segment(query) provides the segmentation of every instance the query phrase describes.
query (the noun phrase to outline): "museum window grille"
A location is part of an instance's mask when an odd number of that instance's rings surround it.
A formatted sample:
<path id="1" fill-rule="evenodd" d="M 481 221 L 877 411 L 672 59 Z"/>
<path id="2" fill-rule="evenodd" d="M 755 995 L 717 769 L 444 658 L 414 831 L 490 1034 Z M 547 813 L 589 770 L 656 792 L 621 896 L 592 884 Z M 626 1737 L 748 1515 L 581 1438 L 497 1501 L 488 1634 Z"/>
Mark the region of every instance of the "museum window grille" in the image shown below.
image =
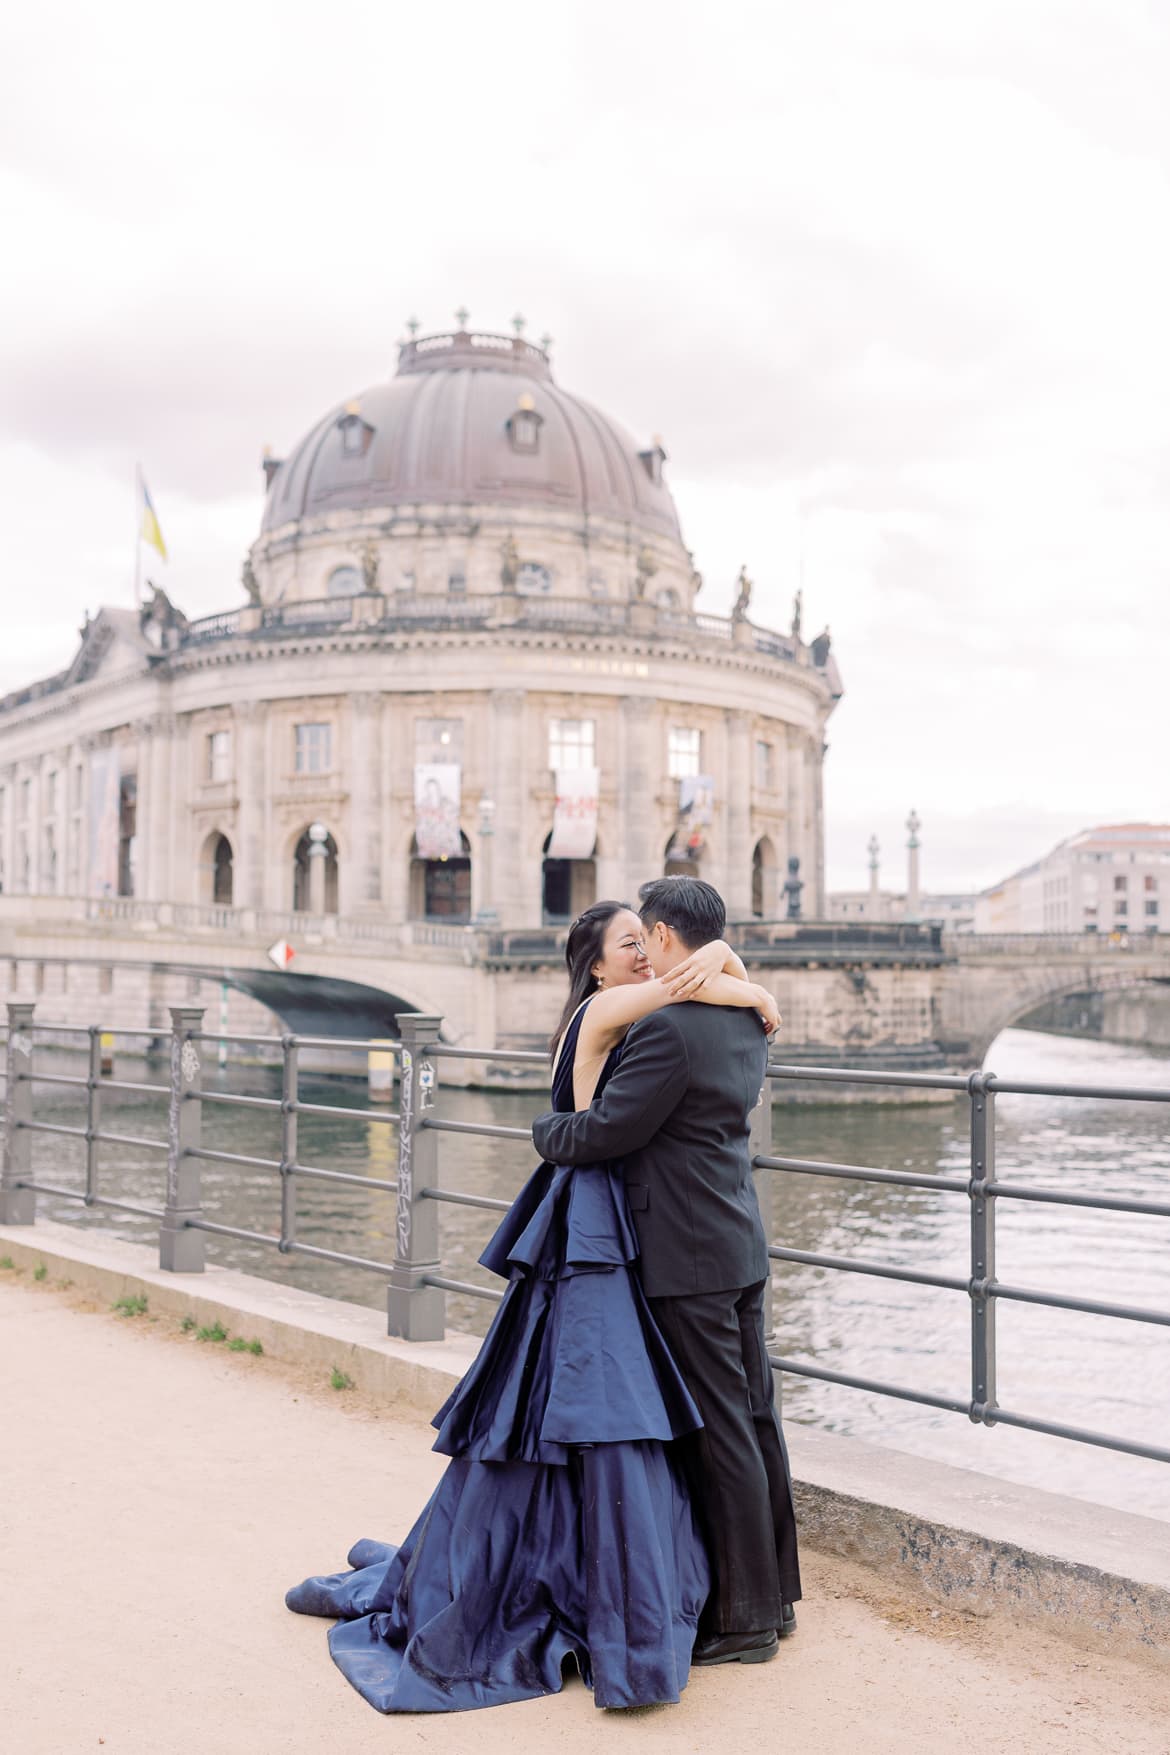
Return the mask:
<path id="1" fill-rule="evenodd" d="M 368 452 L 375 428 L 363 419 L 355 407 L 349 406 L 336 422 L 341 435 L 341 451 L 343 458 L 356 459 L 364 457 Z"/>
<path id="2" fill-rule="evenodd" d="M 695 727 L 670 727 L 668 735 L 668 777 L 675 779 L 697 776 L 701 770 L 701 731 Z"/>
<path id="3" fill-rule="evenodd" d="M 206 779 L 212 783 L 221 783 L 227 781 L 231 774 L 231 733 L 227 730 L 217 730 L 208 734 L 206 742 Z"/>
<path id="4" fill-rule="evenodd" d="M 573 769 L 596 766 L 595 743 L 596 721 L 589 719 L 551 719 L 549 727 L 549 767 L 554 772 L 565 769 Z"/>
<path id="5" fill-rule="evenodd" d="M 542 885 L 542 925 L 566 925 L 597 900 L 596 851 L 587 859 L 570 859 L 548 858 L 548 851 L 552 838 L 551 830 L 543 842 Z"/>
<path id="6" fill-rule="evenodd" d="M 314 722 L 295 725 L 295 773 L 300 774 L 323 774 L 331 771 L 331 723 Z"/>
<path id="7" fill-rule="evenodd" d="M 470 843 L 466 834 L 460 831 L 460 855 L 439 859 L 424 859 L 419 856 L 416 837 L 412 838 L 410 853 L 410 913 L 412 919 L 465 925 L 471 919 L 471 874 Z"/>

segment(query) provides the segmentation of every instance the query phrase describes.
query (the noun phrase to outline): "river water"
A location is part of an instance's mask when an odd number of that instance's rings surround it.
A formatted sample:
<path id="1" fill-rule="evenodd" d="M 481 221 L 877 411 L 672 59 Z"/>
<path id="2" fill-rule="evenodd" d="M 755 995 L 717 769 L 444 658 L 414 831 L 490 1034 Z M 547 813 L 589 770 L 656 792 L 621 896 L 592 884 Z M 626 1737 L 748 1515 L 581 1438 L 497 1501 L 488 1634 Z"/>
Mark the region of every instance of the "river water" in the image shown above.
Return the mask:
<path id="1" fill-rule="evenodd" d="M 998 1399 L 1005 1409 L 1170 1446 L 1170 1330 L 1164 1327 L 1000 1301 Z M 776 1345 L 781 1353 L 841 1371 L 963 1399 L 969 1394 L 969 1305 L 965 1294 L 778 1262 L 775 1280 Z M 784 1418 L 1170 1520 L 1170 1466 L 1009 1427 L 977 1428 L 962 1416 L 811 1379 L 784 1377 Z M 1000 1178 L 1144 1199 L 1170 1200 L 1170 1108 L 1161 1104 L 1010 1096 L 998 1098 L 998 1173 Z M 1005 1283 L 1170 1311 L 1170 1220 L 1004 1200 L 998 1203 L 997 1273 Z M 799 1249 L 967 1276 L 970 1220 L 965 1195 L 777 1172 L 775 1240 Z M 969 1173 L 966 1099 L 935 1106 L 776 1107 L 774 1148 L 786 1156 L 964 1176 Z M 1170 1055 L 1011 1029 L 995 1042 L 987 1063 L 1001 1076 L 1021 1080 L 1170 1086 Z M 304 1180 L 298 1186 L 299 1239 L 382 1261 L 393 1256 L 393 1196 Z M 382 1309 L 385 1281 L 377 1275 L 209 1235 L 208 1260 Z M 366 1119 L 302 1117 L 298 1158 L 302 1163 L 393 1177 L 397 1133 Z M 520 1143 L 442 1134 L 439 1171 L 444 1187 L 510 1199 L 532 1168 L 532 1153 Z M 204 1164 L 204 1202 L 208 1217 L 266 1233 L 278 1229 L 278 1178 L 270 1171 Z M 277 1120 L 271 1112 L 204 1105 L 204 1143 L 214 1149 L 277 1158 Z M 138 1148 L 103 1147 L 102 1193 L 162 1205 L 163 1157 Z M 496 1223 L 490 1212 L 442 1206 L 443 1272 L 489 1284 L 475 1260 Z M 547 1104 L 539 1096 L 450 1090 L 440 1093 L 437 1114 L 525 1127 Z M 127 1134 L 164 1137 L 165 1101 L 122 1093 L 104 1098 L 103 1127 Z M 154 1242 L 156 1223 L 41 1196 L 40 1212 L 67 1224 L 103 1226 L 132 1241 Z M 46 1181 L 81 1183 L 81 1142 L 36 1134 L 33 1160 Z M 204 1069 L 206 1089 L 278 1096 L 280 1079 L 273 1070 L 231 1064 Z M 302 1099 L 355 1108 L 368 1100 L 358 1082 L 302 1077 Z M 483 1333 L 495 1306 L 468 1296 L 450 1296 L 448 1325 Z M 52 1085 L 37 1089 L 39 1118 L 80 1121 L 74 1092 Z M 40 1070 L 77 1070 L 76 1063 L 44 1054 Z M 141 1069 L 119 1063 L 119 1077 L 142 1078 Z"/>

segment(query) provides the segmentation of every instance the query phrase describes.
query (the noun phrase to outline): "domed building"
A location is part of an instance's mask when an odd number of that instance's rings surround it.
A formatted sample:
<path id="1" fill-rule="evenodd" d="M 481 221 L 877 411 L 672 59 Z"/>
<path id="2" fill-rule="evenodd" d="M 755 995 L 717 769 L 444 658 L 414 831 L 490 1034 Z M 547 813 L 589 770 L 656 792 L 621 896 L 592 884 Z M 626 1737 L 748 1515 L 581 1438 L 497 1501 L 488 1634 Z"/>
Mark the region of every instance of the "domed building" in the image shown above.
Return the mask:
<path id="1" fill-rule="evenodd" d="M 547 349 L 517 336 L 474 333 L 464 324 L 454 332 L 406 341 L 394 376 L 327 412 L 284 459 L 264 459 L 267 492 L 260 531 L 244 565 L 245 605 L 190 623 L 160 591 L 140 611 L 105 609 L 87 626 L 71 667 L 0 702 L 0 884 L 6 893 L 139 898 L 199 909 L 517 929 L 561 926 L 597 895 L 634 896 L 639 882 L 663 870 L 700 872 L 724 892 L 731 919 L 779 918 L 789 861 L 798 860 L 805 918 L 824 913 L 822 779 L 825 724 L 842 690 L 827 640 L 755 625 L 746 573 L 730 620 L 697 611 L 701 581 L 683 541 L 658 439 L 641 442 L 554 379 Z"/>

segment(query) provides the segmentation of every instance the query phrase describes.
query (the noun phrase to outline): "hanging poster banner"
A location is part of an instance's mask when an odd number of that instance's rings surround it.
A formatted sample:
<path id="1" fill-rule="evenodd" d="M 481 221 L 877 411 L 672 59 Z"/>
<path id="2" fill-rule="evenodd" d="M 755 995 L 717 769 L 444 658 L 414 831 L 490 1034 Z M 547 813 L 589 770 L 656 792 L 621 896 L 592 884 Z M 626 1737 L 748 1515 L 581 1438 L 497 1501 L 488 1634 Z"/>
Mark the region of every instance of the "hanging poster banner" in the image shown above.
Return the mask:
<path id="1" fill-rule="evenodd" d="M 421 763 L 415 765 L 414 778 L 417 854 L 422 859 L 446 859 L 460 855 L 462 846 L 459 823 L 461 792 L 461 767 L 453 763 Z"/>
<path id="2" fill-rule="evenodd" d="M 679 822 L 668 851 L 668 860 L 676 862 L 694 861 L 700 858 L 706 843 L 705 831 L 713 821 L 715 782 L 711 775 L 682 776 L 679 783 Z"/>
<path id="3" fill-rule="evenodd" d="M 116 747 L 109 746 L 92 749 L 89 760 L 88 856 L 87 894 L 96 897 L 110 897 L 117 894 L 119 873 L 120 791 L 120 770 L 119 753 Z"/>
<path id="4" fill-rule="evenodd" d="M 599 769 L 595 767 L 557 769 L 557 790 L 553 828 L 546 855 L 550 859 L 587 859 L 592 857 L 596 842 L 599 795 Z"/>

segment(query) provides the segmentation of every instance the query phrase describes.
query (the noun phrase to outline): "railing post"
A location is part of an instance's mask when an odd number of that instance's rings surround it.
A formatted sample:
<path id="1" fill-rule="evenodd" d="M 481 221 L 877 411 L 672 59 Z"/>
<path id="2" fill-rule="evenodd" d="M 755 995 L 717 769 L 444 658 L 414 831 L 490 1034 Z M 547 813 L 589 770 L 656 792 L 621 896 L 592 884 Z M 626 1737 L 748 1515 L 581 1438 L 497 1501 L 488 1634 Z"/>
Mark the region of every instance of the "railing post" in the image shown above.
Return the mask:
<path id="1" fill-rule="evenodd" d="M 388 1333 L 408 1340 L 442 1340 L 445 1330 L 445 1296 L 440 1289 L 423 1284 L 424 1277 L 439 1271 L 438 1204 L 432 1199 L 416 1197 L 416 1189 L 438 1186 L 438 1135 L 425 1125 L 427 1111 L 433 1107 L 438 1085 L 432 1048 L 439 1038 L 442 1017 L 423 1014 L 406 1014 L 399 1017 L 402 1050 L 395 1260 L 388 1289 Z"/>
<path id="2" fill-rule="evenodd" d="M 205 1010 L 200 1007 L 170 1007 L 171 1027 L 166 1204 L 160 1229 L 160 1268 L 178 1272 L 203 1272 L 205 1263 L 205 1233 L 190 1226 L 189 1220 L 201 1217 L 201 1161 L 190 1154 L 201 1142 L 201 1106 L 198 1082 L 201 1066 L 197 1045 L 190 1037 L 201 1029 Z"/>
<path id="3" fill-rule="evenodd" d="M 753 1178 L 766 1241 L 770 1245 L 774 1242 L 775 1208 L 774 1172 L 768 1168 L 754 1168 L 757 1157 L 771 1155 L 773 1147 L 772 1132 L 772 1099 L 771 1082 L 765 1073 L 760 1097 L 750 1116 L 749 1150 L 753 1164 Z M 764 1318 L 766 1335 L 770 1343 L 774 1328 L 773 1279 L 770 1269 L 765 1293 Z"/>
<path id="4" fill-rule="evenodd" d="M 88 1031 L 88 1057 L 86 1087 L 85 1172 L 86 1177 L 85 1196 L 86 1205 L 92 1205 L 98 1191 L 99 1141 L 101 1106 L 101 1079 L 103 1067 L 103 1035 L 100 1026 L 90 1025 Z"/>
<path id="5" fill-rule="evenodd" d="M 12 1225 L 35 1224 L 36 1195 L 33 1189 L 20 1186 L 21 1181 L 31 1175 L 32 1135 L 25 1124 L 32 1120 L 33 1020 L 35 1005 L 24 1002 L 10 1002 L 7 1006 L 8 1030 L 6 1060 L 5 1137 L 3 1163 L 0 1169 L 0 1223 Z"/>
<path id="6" fill-rule="evenodd" d="M 996 1404 L 996 1321 L 995 1300 L 990 1291 L 995 1279 L 995 1195 L 987 1192 L 987 1184 L 995 1179 L 995 1124 L 994 1089 L 989 1087 L 993 1074 L 975 1073 L 969 1081 L 970 1103 L 971 1174 L 968 1189 L 970 1203 L 971 1273 L 970 1283 L 972 1366 L 970 1419 L 975 1423 L 995 1424 L 991 1414 Z"/>
<path id="7" fill-rule="evenodd" d="M 282 1101 L 281 1108 L 281 1220 L 280 1253 L 288 1253 L 296 1235 L 296 1208 L 295 1167 L 298 1150 L 298 1114 L 296 1105 L 299 1100 L 299 1050 L 295 1037 L 287 1034 L 283 1039 Z"/>

